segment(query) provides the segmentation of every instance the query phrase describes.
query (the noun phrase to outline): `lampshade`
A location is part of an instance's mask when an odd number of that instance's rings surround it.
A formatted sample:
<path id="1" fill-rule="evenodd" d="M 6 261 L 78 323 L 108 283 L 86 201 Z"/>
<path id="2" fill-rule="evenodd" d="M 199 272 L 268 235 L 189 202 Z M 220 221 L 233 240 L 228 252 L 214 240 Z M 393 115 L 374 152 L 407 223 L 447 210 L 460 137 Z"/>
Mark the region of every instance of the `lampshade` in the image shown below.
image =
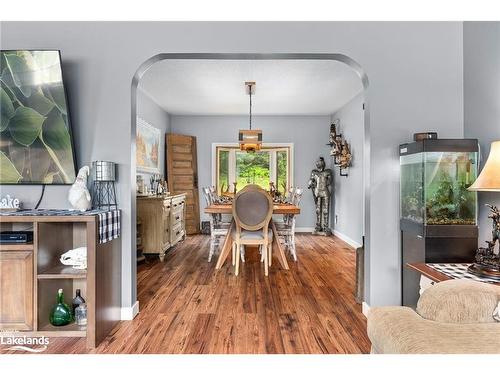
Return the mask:
<path id="1" fill-rule="evenodd" d="M 257 129 L 253 130 L 240 130 L 238 135 L 239 140 L 240 150 L 253 152 L 261 149 L 262 141 L 262 131 Z"/>
<path id="2" fill-rule="evenodd" d="M 245 84 L 246 92 L 249 96 L 249 130 L 239 130 L 238 138 L 240 150 L 245 151 L 251 152 L 260 151 L 262 144 L 262 130 L 252 129 L 252 95 L 255 94 L 255 81 L 246 81 Z"/>
<path id="3" fill-rule="evenodd" d="M 500 141 L 492 142 L 489 155 L 487 160 L 480 174 L 476 180 L 467 190 L 474 191 L 496 191 L 500 192 Z"/>

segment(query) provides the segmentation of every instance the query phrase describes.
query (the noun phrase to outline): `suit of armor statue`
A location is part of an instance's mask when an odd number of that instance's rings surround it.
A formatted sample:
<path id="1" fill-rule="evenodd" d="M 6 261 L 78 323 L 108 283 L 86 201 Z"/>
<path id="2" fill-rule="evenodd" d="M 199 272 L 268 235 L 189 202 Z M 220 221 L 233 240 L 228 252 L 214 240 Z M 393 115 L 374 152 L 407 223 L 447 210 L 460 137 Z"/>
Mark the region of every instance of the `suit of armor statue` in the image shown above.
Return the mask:
<path id="1" fill-rule="evenodd" d="M 324 158 L 320 157 L 316 163 L 316 169 L 312 170 L 310 179 L 308 183 L 308 188 L 312 189 L 316 210 L 316 222 L 314 234 L 330 235 L 331 231 L 329 227 L 330 201 L 331 193 L 330 187 L 331 187 L 333 177 L 331 169 L 326 169 Z"/>

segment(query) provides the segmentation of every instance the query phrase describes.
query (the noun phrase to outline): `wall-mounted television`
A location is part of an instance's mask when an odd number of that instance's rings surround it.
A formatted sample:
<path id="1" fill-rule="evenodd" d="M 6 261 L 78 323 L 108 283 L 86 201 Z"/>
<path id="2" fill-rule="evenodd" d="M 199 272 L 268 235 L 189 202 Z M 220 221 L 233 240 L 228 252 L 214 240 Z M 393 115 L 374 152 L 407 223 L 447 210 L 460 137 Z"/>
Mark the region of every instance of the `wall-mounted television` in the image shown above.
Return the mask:
<path id="1" fill-rule="evenodd" d="M 72 184 L 75 179 L 75 158 L 67 98 L 62 73 L 60 52 L 56 50 L 0 50 L 0 59 L 0 184 Z"/>

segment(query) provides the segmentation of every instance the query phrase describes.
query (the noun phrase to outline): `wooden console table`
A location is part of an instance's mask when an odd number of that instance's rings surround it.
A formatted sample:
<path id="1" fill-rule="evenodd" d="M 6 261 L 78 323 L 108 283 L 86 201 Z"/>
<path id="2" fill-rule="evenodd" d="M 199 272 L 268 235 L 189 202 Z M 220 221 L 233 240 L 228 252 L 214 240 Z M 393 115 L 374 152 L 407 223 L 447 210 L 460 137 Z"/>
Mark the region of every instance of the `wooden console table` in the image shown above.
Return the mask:
<path id="1" fill-rule="evenodd" d="M 9 336 L 16 335 L 56 337 L 86 337 L 87 347 L 96 347 L 107 335 L 120 319 L 121 301 L 121 242 L 119 238 L 103 243 L 99 241 L 99 220 L 97 214 L 81 215 L 50 216 L 46 214 L 42 216 L 0 216 L 0 227 L 1 231 L 22 230 L 33 230 L 33 242 L 26 244 L 0 244 L 0 293 L 2 297 L 0 308 L 0 335 Z M 56 303 L 57 291 L 60 287 L 64 290 L 65 300 L 70 306 L 76 290 L 80 289 L 83 297 L 87 302 L 88 325 L 82 329 L 75 323 L 61 327 L 52 326 L 49 322 L 49 316 L 52 306 Z M 87 270 L 79 270 L 61 264 L 59 258 L 65 251 L 82 246 L 87 246 Z"/>

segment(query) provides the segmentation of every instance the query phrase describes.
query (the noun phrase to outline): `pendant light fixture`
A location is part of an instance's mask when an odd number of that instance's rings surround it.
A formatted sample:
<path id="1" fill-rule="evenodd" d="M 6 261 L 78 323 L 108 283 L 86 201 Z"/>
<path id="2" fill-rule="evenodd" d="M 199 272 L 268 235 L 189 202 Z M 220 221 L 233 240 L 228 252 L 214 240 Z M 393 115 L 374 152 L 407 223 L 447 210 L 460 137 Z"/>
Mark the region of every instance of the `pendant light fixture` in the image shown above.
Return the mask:
<path id="1" fill-rule="evenodd" d="M 249 97 L 249 129 L 247 130 L 245 129 L 239 130 L 239 134 L 238 138 L 239 140 L 240 150 L 250 152 L 260 151 L 262 144 L 262 131 L 258 129 L 252 129 L 252 97 L 255 93 L 255 87 L 256 83 L 253 81 L 246 81 L 245 84 L 246 92 Z"/>

